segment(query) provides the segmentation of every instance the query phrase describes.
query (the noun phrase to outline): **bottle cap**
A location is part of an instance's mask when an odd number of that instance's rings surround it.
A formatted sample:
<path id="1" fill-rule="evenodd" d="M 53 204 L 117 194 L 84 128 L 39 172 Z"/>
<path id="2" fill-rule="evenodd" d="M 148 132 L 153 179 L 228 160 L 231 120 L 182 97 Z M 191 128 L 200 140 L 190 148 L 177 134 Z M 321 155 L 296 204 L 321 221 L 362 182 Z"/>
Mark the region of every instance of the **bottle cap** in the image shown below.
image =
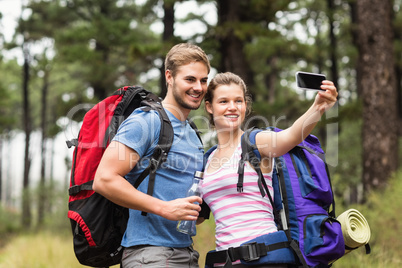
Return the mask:
<path id="1" fill-rule="evenodd" d="M 196 171 L 194 175 L 194 177 L 196 177 L 202 179 L 203 179 L 203 172 L 199 171 Z"/>

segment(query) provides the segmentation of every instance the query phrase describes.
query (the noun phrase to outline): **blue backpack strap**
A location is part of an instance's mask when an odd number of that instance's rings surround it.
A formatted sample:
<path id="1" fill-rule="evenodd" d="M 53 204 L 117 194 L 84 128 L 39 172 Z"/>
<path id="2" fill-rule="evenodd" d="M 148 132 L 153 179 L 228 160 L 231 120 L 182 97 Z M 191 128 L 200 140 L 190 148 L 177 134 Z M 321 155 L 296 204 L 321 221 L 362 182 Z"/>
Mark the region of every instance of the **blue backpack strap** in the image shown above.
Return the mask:
<path id="1" fill-rule="evenodd" d="M 238 171 L 239 176 L 238 177 L 237 190 L 239 193 L 243 192 L 244 170 L 245 162 L 249 161 L 256 170 L 258 174 L 260 169 L 259 166 L 261 157 L 256 146 L 255 137 L 257 133 L 261 131 L 260 129 L 253 128 L 246 130 L 243 134 L 241 138 L 241 144 L 242 152 L 241 157 L 239 162 Z M 260 178 L 259 179 L 258 184 L 260 189 L 261 195 L 265 197 L 265 193 L 261 183 Z M 262 177 L 262 172 L 261 175 Z M 259 176 L 260 177 L 260 173 Z"/>
<path id="2" fill-rule="evenodd" d="M 239 176 L 237 185 L 238 189 L 242 190 L 244 175 L 244 165 L 247 160 L 250 163 L 257 173 L 258 175 L 258 184 L 260 192 L 263 197 L 267 194 L 269 200 L 272 206 L 273 210 L 274 217 L 276 222 L 280 222 L 280 218 L 279 213 L 275 206 L 273 198 L 269 190 L 260 168 L 261 156 L 256 145 L 256 135 L 260 132 L 264 130 L 260 129 L 252 128 L 244 132 L 242 139 L 242 154 L 241 159 L 239 162 L 239 167 L 238 172 Z M 274 131 L 274 128 L 266 128 L 269 130 Z"/>
<path id="3" fill-rule="evenodd" d="M 207 253 L 205 261 L 205 268 L 212 268 L 215 263 L 224 263 L 223 268 L 233 268 L 238 266 L 232 266 L 232 262 L 239 260 L 247 266 L 254 267 L 254 265 L 258 265 L 258 267 L 264 267 L 261 265 L 268 265 L 266 267 L 274 265 L 276 268 L 278 264 L 289 264 L 289 267 L 299 267 L 295 256 L 291 247 L 293 241 L 289 241 L 286 235 L 283 231 L 279 231 L 262 235 L 246 242 L 236 247 L 231 247 L 225 250 L 218 251 L 214 250 Z"/>
<path id="4" fill-rule="evenodd" d="M 263 130 L 259 129 L 252 128 L 247 130 L 246 130 L 241 139 L 242 153 L 239 163 L 238 173 L 239 175 L 237 187 L 238 188 L 238 192 L 242 192 L 243 188 L 244 172 L 244 167 L 246 160 L 250 163 L 257 173 L 258 175 L 258 184 L 260 192 L 263 197 L 267 194 L 270 201 L 273 207 L 274 207 L 273 199 L 271 195 L 267 186 L 261 170 L 260 168 L 261 156 L 256 145 L 256 135 Z"/>
<path id="5" fill-rule="evenodd" d="M 203 166 L 202 171 L 204 172 L 205 170 L 205 166 L 206 168 L 207 161 L 211 153 L 215 150 L 216 150 L 217 146 L 218 145 L 215 145 L 213 146 L 208 150 L 207 151 L 204 155 L 203 158 Z"/>
<path id="6" fill-rule="evenodd" d="M 262 129 L 257 129 L 253 128 L 249 135 L 249 139 L 250 143 L 253 147 L 253 151 L 256 157 L 260 160 L 261 160 L 261 156 L 256 145 L 256 136 L 260 131 L 261 133 Z"/>

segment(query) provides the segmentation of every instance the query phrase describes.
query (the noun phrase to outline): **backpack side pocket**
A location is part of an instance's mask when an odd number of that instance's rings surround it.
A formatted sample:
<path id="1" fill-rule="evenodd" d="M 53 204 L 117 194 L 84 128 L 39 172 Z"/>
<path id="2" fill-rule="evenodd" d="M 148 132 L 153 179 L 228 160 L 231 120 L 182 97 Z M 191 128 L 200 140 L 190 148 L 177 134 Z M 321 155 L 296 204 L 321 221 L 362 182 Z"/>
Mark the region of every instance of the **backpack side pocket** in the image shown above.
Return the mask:
<path id="1" fill-rule="evenodd" d="M 69 203 L 69 208 L 68 217 L 70 217 L 73 234 L 74 251 L 79 262 L 84 265 L 95 267 L 105 266 L 106 265 L 111 266 L 119 263 L 121 259 L 122 251 L 121 241 L 127 224 L 128 216 L 128 209 L 117 205 L 100 195 L 95 193 L 88 198 L 80 200 L 76 200 Z"/>
<path id="2" fill-rule="evenodd" d="M 327 171 L 326 163 L 316 155 L 309 153 L 307 150 L 298 148 L 298 149 L 294 155 L 292 155 L 292 161 L 298 176 L 299 183 L 300 187 L 300 191 L 303 197 L 307 199 L 311 200 L 315 202 L 319 205 L 324 208 L 328 208 L 332 204 L 333 198 L 333 193 L 332 193 L 330 180 Z M 311 163 L 315 163 L 312 166 Z"/>
<path id="3" fill-rule="evenodd" d="M 345 248 L 344 239 L 342 233 L 341 224 L 335 219 L 326 215 L 320 215 L 312 214 L 314 215 L 309 215 L 304 219 L 303 230 L 303 253 L 308 257 L 311 262 L 316 262 L 323 263 L 337 259 L 343 256 L 345 252 Z"/>

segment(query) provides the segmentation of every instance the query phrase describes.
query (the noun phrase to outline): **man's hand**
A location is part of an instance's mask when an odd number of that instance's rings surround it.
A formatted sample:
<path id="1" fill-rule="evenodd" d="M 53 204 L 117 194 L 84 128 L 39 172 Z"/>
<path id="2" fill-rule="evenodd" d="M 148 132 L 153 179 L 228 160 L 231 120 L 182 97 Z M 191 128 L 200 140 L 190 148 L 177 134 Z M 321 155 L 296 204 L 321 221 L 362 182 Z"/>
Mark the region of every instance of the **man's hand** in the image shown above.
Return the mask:
<path id="1" fill-rule="evenodd" d="M 173 221 L 186 220 L 197 220 L 197 218 L 201 209 L 200 205 L 198 205 L 202 203 L 202 198 L 195 196 L 190 197 L 182 198 L 166 202 L 161 212 L 161 216 L 165 218 Z"/>

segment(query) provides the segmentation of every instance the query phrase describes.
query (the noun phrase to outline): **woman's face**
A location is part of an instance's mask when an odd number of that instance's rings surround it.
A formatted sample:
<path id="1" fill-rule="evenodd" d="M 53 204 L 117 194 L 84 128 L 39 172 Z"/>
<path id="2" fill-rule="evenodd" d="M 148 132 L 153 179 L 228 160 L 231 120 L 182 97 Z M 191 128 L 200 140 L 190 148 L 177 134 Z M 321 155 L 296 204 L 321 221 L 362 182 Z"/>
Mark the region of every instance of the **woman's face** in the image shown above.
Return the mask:
<path id="1" fill-rule="evenodd" d="M 206 102 L 206 108 L 209 113 L 212 114 L 215 126 L 217 130 L 231 130 L 239 128 L 244 120 L 247 107 L 243 90 L 240 86 L 233 84 L 227 85 L 221 85 L 217 87 L 214 91 L 213 98 L 211 102 Z"/>

